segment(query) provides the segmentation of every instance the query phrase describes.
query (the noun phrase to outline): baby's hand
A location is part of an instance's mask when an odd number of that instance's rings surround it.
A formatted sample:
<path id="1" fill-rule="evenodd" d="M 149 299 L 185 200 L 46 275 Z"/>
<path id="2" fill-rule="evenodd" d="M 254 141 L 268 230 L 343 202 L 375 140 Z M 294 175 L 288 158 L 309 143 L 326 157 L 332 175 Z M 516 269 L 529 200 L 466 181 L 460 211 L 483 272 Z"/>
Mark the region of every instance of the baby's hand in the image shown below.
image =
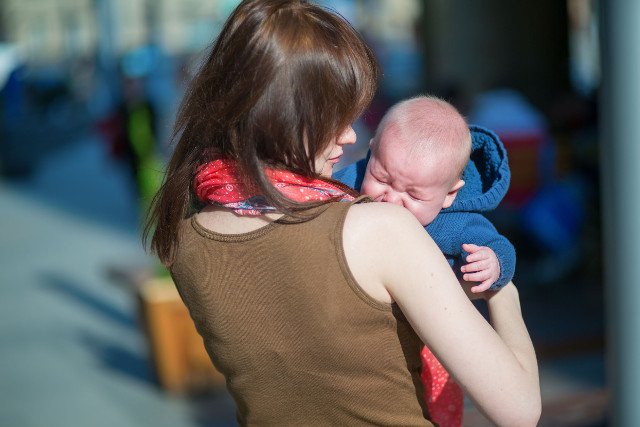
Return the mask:
<path id="1" fill-rule="evenodd" d="M 500 276 L 500 265 L 497 257 L 494 251 L 488 247 L 471 244 L 463 244 L 461 248 L 470 254 L 466 258 L 467 263 L 460 268 L 463 274 L 463 280 L 471 282 L 481 282 L 480 284 L 471 288 L 471 292 L 476 293 L 483 292 L 490 288 L 491 285 L 497 281 Z"/>

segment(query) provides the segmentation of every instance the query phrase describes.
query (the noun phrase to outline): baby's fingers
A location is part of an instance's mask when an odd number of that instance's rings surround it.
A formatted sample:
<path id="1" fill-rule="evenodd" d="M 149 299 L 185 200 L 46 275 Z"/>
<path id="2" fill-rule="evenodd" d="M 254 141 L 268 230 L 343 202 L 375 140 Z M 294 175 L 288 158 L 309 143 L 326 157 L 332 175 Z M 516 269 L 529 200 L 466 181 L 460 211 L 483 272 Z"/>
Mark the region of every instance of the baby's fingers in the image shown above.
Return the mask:
<path id="1" fill-rule="evenodd" d="M 463 280 L 470 282 L 483 282 L 489 280 L 490 280 L 490 274 L 485 270 L 477 272 L 464 274 L 463 275 Z"/>
<path id="2" fill-rule="evenodd" d="M 476 252 L 478 250 L 483 247 L 473 244 L 462 244 L 462 249 L 467 252 L 472 253 Z"/>
<path id="3" fill-rule="evenodd" d="M 490 265 L 489 261 L 485 260 L 479 260 L 481 261 L 472 262 L 464 265 L 460 268 L 463 273 L 476 272 L 488 269 Z"/>
<path id="4" fill-rule="evenodd" d="M 488 259 L 489 257 L 488 251 L 484 250 L 484 248 L 480 248 L 477 252 L 471 253 L 465 258 L 466 262 L 469 263 Z"/>
<path id="5" fill-rule="evenodd" d="M 489 278 L 489 280 L 486 280 L 479 285 L 471 287 L 471 292 L 476 293 L 478 293 L 483 292 L 487 290 L 491 287 L 492 282 Z"/>

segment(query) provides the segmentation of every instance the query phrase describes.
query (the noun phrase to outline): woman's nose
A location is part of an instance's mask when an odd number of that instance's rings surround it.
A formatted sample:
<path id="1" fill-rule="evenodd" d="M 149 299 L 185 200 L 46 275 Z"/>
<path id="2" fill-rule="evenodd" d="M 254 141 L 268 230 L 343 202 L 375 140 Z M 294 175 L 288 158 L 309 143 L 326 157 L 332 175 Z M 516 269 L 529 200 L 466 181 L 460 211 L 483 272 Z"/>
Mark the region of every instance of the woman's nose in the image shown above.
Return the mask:
<path id="1" fill-rule="evenodd" d="M 350 125 L 342 134 L 339 139 L 338 143 L 341 145 L 353 144 L 356 142 L 357 136 L 352 126 Z"/>

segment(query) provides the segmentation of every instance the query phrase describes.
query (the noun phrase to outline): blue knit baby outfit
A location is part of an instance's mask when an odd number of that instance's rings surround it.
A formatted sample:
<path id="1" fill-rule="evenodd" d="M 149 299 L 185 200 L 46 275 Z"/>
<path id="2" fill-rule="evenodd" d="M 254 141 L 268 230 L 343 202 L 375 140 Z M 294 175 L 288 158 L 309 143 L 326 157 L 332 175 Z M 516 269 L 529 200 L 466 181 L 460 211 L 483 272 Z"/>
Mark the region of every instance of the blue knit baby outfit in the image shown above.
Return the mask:
<path id="1" fill-rule="evenodd" d="M 464 265 L 467 252 L 462 250 L 462 244 L 466 243 L 489 247 L 495 252 L 500 264 L 500 276 L 490 289 L 498 290 L 512 280 L 515 270 L 515 248 L 504 236 L 500 235 L 490 221 L 480 213 L 496 208 L 508 190 L 510 175 L 506 151 L 503 144 L 493 132 L 478 126 L 471 126 L 472 150 L 469 162 L 463 172 L 462 178 L 466 183 L 459 191 L 452 205 L 448 208 L 442 209 L 433 221 L 424 227 L 444 254 L 456 273 L 460 273 L 460 266 Z M 336 172 L 332 177 L 357 190 L 360 191 L 370 153 L 366 157 Z"/>

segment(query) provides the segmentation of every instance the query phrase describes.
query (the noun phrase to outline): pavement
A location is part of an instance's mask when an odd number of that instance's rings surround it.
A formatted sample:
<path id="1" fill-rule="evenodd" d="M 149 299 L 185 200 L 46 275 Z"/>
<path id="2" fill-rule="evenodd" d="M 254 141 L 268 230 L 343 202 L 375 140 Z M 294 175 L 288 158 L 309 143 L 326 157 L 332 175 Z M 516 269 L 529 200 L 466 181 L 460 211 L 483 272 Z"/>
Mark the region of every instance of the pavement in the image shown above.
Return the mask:
<path id="1" fill-rule="evenodd" d="M 152 263 L 140 244 L 137 205 L 126 169 L 110 158 L 100 138 L 88 136 L 55 151 L 39 162 L 31 176 L 18 181 L 0 181 L 0 364 L 0 427 L 72 427 L 76 426 L 161 427 L 234 426 L 235 422 L 233 402 L 225 391 L 216 391 L 196 396 L 176 396 L 165 393 L 158 387 L 151 368 L 146 339 L 141 330 L 132 290 L 113 281 L 107 273 L 114 267 L 128 269 L 148 268 Z M 542 426 L 606 426 L 607 394 L 602 343 L 603 320 L 598 286 L 573 284 L 573 289 L 524 291 L 523 308 L 535 342 L 542 349 L 540 369 L 544 406 Z M 469 402 L 464 426 L 489 425 Z M 584 294 L 584 301 L 566 306 L 567 295 Z"/>

